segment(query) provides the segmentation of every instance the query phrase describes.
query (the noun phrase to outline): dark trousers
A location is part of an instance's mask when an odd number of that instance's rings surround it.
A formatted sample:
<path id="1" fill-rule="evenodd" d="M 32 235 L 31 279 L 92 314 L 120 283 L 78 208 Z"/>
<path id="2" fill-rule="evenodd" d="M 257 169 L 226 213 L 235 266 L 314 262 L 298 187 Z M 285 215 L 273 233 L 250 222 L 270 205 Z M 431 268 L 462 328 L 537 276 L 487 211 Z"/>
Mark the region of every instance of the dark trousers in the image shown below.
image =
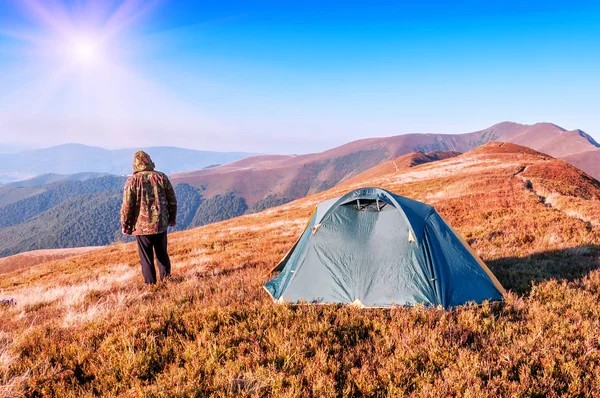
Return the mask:
<path id="1" fill-rule="evenodd" d="M 170 276 L 171 266 L 170 260 L 167 251 L 167 232 L 150 235 L 138 235 L 136 237 L 143 276 L 146 284 L 156 284 L 156 272 L 154 264 L 154 255 L 156 254 L 157 263 L 159 270 L 161 280 L 169 276 Z"/>

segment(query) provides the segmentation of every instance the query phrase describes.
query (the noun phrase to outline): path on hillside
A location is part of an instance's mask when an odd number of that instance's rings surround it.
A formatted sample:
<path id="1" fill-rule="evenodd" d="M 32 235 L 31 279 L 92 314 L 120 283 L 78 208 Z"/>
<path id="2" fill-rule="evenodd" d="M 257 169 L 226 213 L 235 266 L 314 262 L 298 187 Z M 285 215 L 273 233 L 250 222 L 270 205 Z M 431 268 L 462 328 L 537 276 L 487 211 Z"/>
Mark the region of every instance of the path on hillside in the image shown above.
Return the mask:
<path id="1" fill-rule="evenodd" d="M 535 188 L 532 181 L 520 175 L 525 172 L 529 166 L 529 165 L 520 168 L 512 177 L 517 177 L 522 180 L 526 189 L 538 198 L 538 200 L 547 207 L 559 212 L 568 217 L 574 218 L 594 226 L 600 226 L 600 222 L 592 218 L 586 217 L 580 213 L 574 212 L 573 210 L 563 209 L 559 207 L 553 195 L 560 197 L 566 196 L 556 192 L 551 192 L 550 194 L 546 195 Z"/>

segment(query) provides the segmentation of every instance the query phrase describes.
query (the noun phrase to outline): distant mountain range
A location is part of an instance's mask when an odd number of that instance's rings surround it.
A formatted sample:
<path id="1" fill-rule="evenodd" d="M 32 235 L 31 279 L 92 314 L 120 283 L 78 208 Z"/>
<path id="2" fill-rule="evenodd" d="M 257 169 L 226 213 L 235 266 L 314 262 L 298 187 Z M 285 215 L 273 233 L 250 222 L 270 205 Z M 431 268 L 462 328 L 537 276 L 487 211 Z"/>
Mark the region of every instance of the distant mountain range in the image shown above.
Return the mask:
<path id="1" fill-rule="evenodd" d="M 586 172 L 595 178 L 600 180 L 600 149 L 590 149 L 592 150 L 585 151 L 562 157 L 562 159 L 570 163 L 580 169 Z"/>
<path id="2" fill-rule="evenodd" d="M 452 151 L 462 153 L 492 141 L 510 142 L 529 147 L 558 158 L 563 158 L 581 167 L 585 171 L 596 178 L 600 178 L 600 161 L 595 162 L 596 157 L 600 157 L 599 143 L 581 130 L 568 131 L 551 123 L 540 123 L 533 125 L 526 125 L 509 122 L 503 122 L 483 130 L 471 133 L 450 135 L 438 134 L 410 134 L 381 138 L 372 138 L 357 141 L 320 153 L 297 156 L 255 156 L 217 167 L 171 175 L 174 181 L 191 185 L 203 189 L 205 195 L 209 197 L 226 192 L 230 192 L 245 199 L 250 207 L 255 206 L 261 207 L 264 200 L 279 204 L 328 189 L 361 173 L 383 162 L 389 161 L 412 152 Z M 578 162 L 579 156 L 589 156 L 589 160 Z"/>
<path id="3" fill-rule="evenodd" d="M 7 187 L 21 188 L 26 187 L 35 187 L 60 181 L 83 181 L 95 178 L 97 178 L 109 175 L 108 173 L 86 172 L 71 174 L 70 175 L 50 173 L 39 175 L 29 179 L 3 184 Z"/>
<path id="4" fill-rule="evenodd" d="M 7 205 L 44 192 L 53 187 L 52 183 L 58 182 L 75 181 L 83 181 L 108 176 L 108 174 L 102 173 L 78 173 L 71 175 L 47 174 L 40 175 L 30 179 L 6 184 L 0 188 L 0 208 Z M 57 184 L 56 186 L 61 186 Z"/>
<path id="5" fill-rule="evenodd" d="M 29 178 L 37 175 L 50 173 L 67 175 L 84 172 L 107 173 L 117 175 L 130 174 L 133 155 L 137 150 L 142 149 L 149 153 L 160 170 L 166 173 L 195 170 L 214 165 L 228 163 L 255 154 L 240 152 L 219 152 L 201 151 L 172 147 L 155 147 L 112 150 L 76 144 L 67 144 L 48 148 L 23 151 L 9 154 L 0 154 L 0 183 L 12 182 Z"/>
<path id="6" fill-rule="evenodd" d="M 571 162 L 596 178 L 600 176 L 600 148 L 592 138 L 580 130 L 568 131 L 550 123 L 540 123 L 530 126 L 507 122 L 474 133 L 453 135 L 417 134 L 360 140 L 320 153 L 305 155 L 263 155 L 247 157 L 221 166 L 207 167 L 195 171 L 170 174 L 179 201 L 178 230 L 191 228 L 284 204 L 293 200 L 326 190 L 341 184 L 350 184 L 377 176 L 390 175 L 418 165 L 454 157 L 490 141 L 508 141 L 526 145 Z M 44 174 L 29 180 L 0 187 L 0 257 L 28 250 L 54 248 L 100 245 L 123 239 L 119 231 L 118 211 L 120 207 L 123 177 L 90 173 L 81 173 L 73 175 Z M 161 170 L 169 170 L 167 158 L 161 158 L 161 150 L 149 149 Z M 176 149 L 171 155 L 182 152 Z"/>
<path id="7" fill-rule="evenodd" d="M 132 240 L 120 234 L 119 212 L 122 200 L 122 190 L 126 177 L 109 175 L 99 176 L 88 173 L 81 173 L 69 176 L 48 174 L 0 187 L 0 257 L 16 254 L 21 252 L 42 249 L 106 245 L 116 241 Z M 276 197 L 267 195 L 260 200 L 249 204 L 245 198 L 228 191 L 208 194 L 203 187 L 194 187 L 186 183 L 174 181 L 176 194 L 178 201 L 178 212 L 176 230 L 183 230 L 208 224 L 255 212 L 287 202 Z M 416 153 L 407 155 L 395 163 L 395 170 L 403 169 L 427 162 L 458 155 L 458 152 L 426 154 Z"/>
<path id="8" fill-rule="evenodd" d="M 35 149 L 36 147 L 31 145 L 23 144 L 16 144 L 0 143 L 0 154 L 11 154 L 16 153 L 27 150 Z"/>

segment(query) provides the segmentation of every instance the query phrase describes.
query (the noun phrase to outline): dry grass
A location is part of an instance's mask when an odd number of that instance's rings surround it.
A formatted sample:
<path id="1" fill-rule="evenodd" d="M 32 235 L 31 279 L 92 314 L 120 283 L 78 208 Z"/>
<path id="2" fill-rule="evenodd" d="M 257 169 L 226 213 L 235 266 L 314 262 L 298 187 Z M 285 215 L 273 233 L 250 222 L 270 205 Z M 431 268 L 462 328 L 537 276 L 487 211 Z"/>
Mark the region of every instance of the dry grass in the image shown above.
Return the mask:
<path id="1" fill-rule="evenodd" d="M 101 249 L 101 247 L 83 247 L 79 248 L 61 249 L 43 250 L 39 250 L 22 253 L 0 259 L 0 275 L 22 269 L 28 268 L 38 264 L 45 263 L 55 260 L 62 260 L 95 250 Z"/>
<path id="2" fill-rule="evenodd" d="M 504 303 L 463 308 L 453 312 L 418 307 L 413 309 L 367 310 L 336 306 L 275 306 L 261 288 L 269 269 L 284 255 L 298 235 L 316 203 L 343 193 L 355 185 L 348 184 L 278 208 L 170 236 L 170 249 L 174 265 L 174 280 L 152 288 L 143 288 L 135 247 L 123 244 L 64 260 L 54 261 L 0 277 L 0 297 L 17 297 L 17 305 L 0 308 L 0 395 L 55 396 L 403 396 L 600 396 L 600 305 L 600 228 L 571 212 L 588 214 L 586 208 L 600 197 L 600 189 L 581 181 L 580 191 L 561 190 L 561 175 L 553 175 L 550 182 L 541 174 L 522 176 L 534 166 L 557 162 L 535 153 L 477 151 L 454 159 L 428 164 L 363 184 L 379 186 L 415 199 L 435 198 L 436 209 L 467 238 L 510 292 Z M 531 186 L 544 187 L 554 196 L 549 207 Z M 567 167 L 564 178 L 575 178 Z"/>

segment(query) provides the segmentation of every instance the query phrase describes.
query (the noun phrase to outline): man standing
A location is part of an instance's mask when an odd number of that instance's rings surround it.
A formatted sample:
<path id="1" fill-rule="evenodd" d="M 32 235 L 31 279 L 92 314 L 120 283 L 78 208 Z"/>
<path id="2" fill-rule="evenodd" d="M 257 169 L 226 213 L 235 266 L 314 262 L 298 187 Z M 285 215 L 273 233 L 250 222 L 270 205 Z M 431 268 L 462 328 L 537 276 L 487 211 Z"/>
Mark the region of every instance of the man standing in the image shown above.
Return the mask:
<path id="1" fill-rule="evenodd" d="M 136 236 L 142 271 L 142 273 L 146 284 L 156 284 L 156 272 L 154 264 L 154 255 L 156 255 L 161 280 L 170 276 L 171 266 L 167 250 L 167 234 L 168 226 L 175 226 L 176 222 L 177 204 L 175 193 L 171 183 L 165 174 L 154 170 L 155 166 L 149 155 L 142 151 L 137 151 L 134 156 L 133 165 L 133 175 L 127 180 L 124 190 L 123 202 L 120 214 L 123 234 Z"/>

